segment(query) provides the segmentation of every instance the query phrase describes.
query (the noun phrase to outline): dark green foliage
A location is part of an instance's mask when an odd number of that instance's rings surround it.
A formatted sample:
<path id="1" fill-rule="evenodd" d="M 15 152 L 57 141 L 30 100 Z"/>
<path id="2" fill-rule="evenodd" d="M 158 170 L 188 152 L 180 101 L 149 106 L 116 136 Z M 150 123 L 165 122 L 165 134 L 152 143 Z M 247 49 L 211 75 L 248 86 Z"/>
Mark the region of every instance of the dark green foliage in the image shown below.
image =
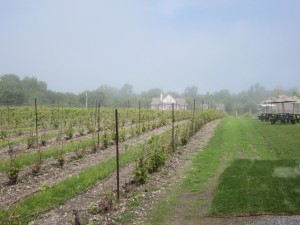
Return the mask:
<path id="1" fill-rule="evenodd" d="M 109 145 L 109 136 L 107 131 L 104 131 L 102 138 L 102 145 L 104 149 L 107 149 Z"/>
<path id="2" fill-rule="evenodd" d="M 82 144 L 81 140 L 79 143 L 77 143 L 75 151 L 75 156 L 76 154 L 75 159 L 77 160 L 83 158 L 84 154 L 84 149 L 82 145 Z"/>
<path id="3" fill-rule="evenodd" d="M 41 137 L 41 145 L 44 146 L 45 146 L 47 142 L 47 138 L 45 134 L 44 133 Z"/>
<path id="4" fill-rule="evenodd" d="M 93 126 L 91 122 L 87 122 L 86 125 L 87 131 L 90 135 L 90 133 L 94 132 L 94 130 Z"/>
<path id="5" fill-rule="evenodd" d="M 151 154 L 149 158 L 149 162 L 148 169 L 149 173 L 152 173 L 157 172 L 160 167 L 164 165 L 167 159 L 167 155 L 166 152 L 160 150 L 156 150 Z"/>
<path id="6" fill-rule="evenodd" d="M 20 172 L 20 166 L 17 159 L 15 157 L 11 157 L 11 158 L 5 170 L 5 172 L 9 180 L 9 184 L 14 185 L 12 184 L 16 184 L 19 172 Z"/>
<path id="7" fill-rule="evenodd" d="M 147 179 L 148 175 L 148 172 L 147 163 L 146 159 L 144 155 L 140 156 L 142 157 L 139 157 L 137 166 L 134 171 L 134 174 L 137 181 L 141 183 L 145 183 Z"/>
<path id="8" fill-rule="evenodd" d="M 64 163 L 65 165 L 65 160 L 63 156 L 64 155 L 60 155 L 57 159 L 58 163 L 60 167 L 63 167 Z"/>
<path id="9" fill-rule="evenodd" d="M 163 126 L 167 124 L 167 120 L 166 117 L 161 117 L 159 123 L 160 126 Z"/>
<path id="10" fill-rule="evenodd" d="M 79 130 L 79 135 L 82 136 L 84 135 L 84 130 L 85 129 L 81 128 Z"/>
<path id="11" fill-rule="evenodd" d="M 186 145 L 188 142 L 190 137 L 188 129 L 184 129 L 181 135 L 180 140 L 182 145 Z"/>
<path id="12" fill-rule="evenodd" d="M 126 131 L 125 130 L 121 130 L 119 134 L 119 140 L 120 142 L 124 142 L 126 139 Z"/>
<path id="13" fill-rule="evenodd" d="M 36 176 L 37 175 L 38 175 L 41 169 L 42 165 L 43 162 L 41 158 L 39 158 L 39 160 L 38 158 L 32 168 L 32 175 Z"/>
<path id="14" fill-rule="evenodd" d="M 0 139 L 5 140 L 7 137 L 7 131 L 3 130 L 1 130 L 0 133 Z"/>
<path id="15" fill-rule="evenodd" d="M 34 146 L 37 142 L 36 137 L 32 135 L 31 135 L 27 137 L 27 148 L 29 149 L 34 147 Z"/>
<path id="16" fill-rule="evenodd" d="M 53 123 L 53 127 L 56 129 L 60 128 L 59 127 L 59 121 L 57 120 L 56 119 Z"/>
<path id="17" fill-rule="evenodd" d="M 69 127 L 69 128 L 65 130 L 66 139 L 68 140 L 73 138 L 74 132 L 74 130 L 72 126 Z"/>

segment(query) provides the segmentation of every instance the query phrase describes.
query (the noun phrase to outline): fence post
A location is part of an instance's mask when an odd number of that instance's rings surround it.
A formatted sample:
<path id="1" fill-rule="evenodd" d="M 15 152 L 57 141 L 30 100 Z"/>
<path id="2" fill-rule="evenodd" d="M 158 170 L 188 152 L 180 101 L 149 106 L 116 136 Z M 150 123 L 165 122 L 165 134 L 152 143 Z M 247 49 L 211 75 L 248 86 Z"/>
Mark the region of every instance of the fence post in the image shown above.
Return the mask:
<path id="1" fill-rule="evenodd" d="M 98 130 L 97 133 L 98 131 L 97 144 L 99 149 L 100 141 L 100 101 L 98 104 L 98 116 L 97 120 L 98 126 Z"/>
<path id="2" fill-rule="evenodd" d="M 174 125 L 175 121 L 174 114 L 174 103 L 172 103 L 172 150 L 175 151 L 174 140 Z"/>
<path id="3" fill-rule="evenodd" d="M 38 124 L 37 109 L 37 101 L 35 98 L 35 120 L 36 130 L 36 134 L 37 144 L 38 142 Z"/>
<path id="4" fill-rule="evenodd" d="M 194 98 L 193 105 L 193 117 L 194 119 L 195 109 L 195 100 Z"/>
<path id="5" fill-rule="evenodd" d="M 115 115 L 116 131 L 116 156 L 117 178 L 117 200 L 119 201 L 120 196 L 119 195 L 119 153 L 118 138 L 118 111 L 119 110 L 115 109 Z"/>
<path id="6" fill-rule="evenodd" d="M 139 115 L 137 116 L 139 116 L 138 120 L 139 126 L 139 135 L 141 131 L 140 125 L 141 126 L 140 124 L 141 122 L 141 108 L 140 99 L 139 102 Z"/>

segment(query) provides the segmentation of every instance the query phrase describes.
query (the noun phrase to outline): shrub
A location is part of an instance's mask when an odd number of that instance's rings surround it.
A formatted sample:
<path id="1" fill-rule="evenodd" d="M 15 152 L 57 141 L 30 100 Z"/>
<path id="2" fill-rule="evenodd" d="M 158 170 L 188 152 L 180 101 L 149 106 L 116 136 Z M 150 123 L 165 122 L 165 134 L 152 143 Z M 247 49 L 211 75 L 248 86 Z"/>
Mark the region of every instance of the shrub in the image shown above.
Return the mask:
<path id="1" fill-rule="evenodd" d="M 160 118 L 160 123 L 159 121 L 160 126 L 165 126 L 167 123 L 167 119 L 165 117 L 161 117 L 163 118 Z"/>
<path id="2" fill-rule="evenodd" d="M 65 160 L 63 156 L 64 155 L 60 155 L 57 159 L 58 163 L 60 167 L 63 167 L 64 163 L 65 165 Z"/>
<path id="3" fill-rule="evenodd" d="M 146 161 L 146 157 L 143 155 L 138 159 L 138 163 L 134 171 L 135 179 L 140 183 L 144 184 L 146 182 L 148 175 L 148 170 Z"/>
<path id="4" fill-rule="evenodd" d="M 31 135 L 27 137 L 27 149 L 33 148 L 36 142 L 37 141 L 35 136 Z"/>
<path id="5" fill-rule="evenodd" d="M 81 128 L 79 130 L 79 135 L 82 136 L 84 135 L 84 130 L 85 129 Z"/>
<path id="6" fill-rule="evenodd" d="M 92 125 L 92 123 L 88 122 L 87 121 L 86 126 L 88 134 L 92 133 L 94 130 L 94 129 Z"/>
<path id="7" fill-rule="evenodd" d="M 56 119 L 53 123 L 53 125 L 54 129 L 58 129 L 59 127 L 59 121 L 57 120 Z"/>
<path id="8" fill-rule="evenodd" d="M 43 162 L 41 158 L 39 158 L 36 162 L 34 166 L 32 168 L 32 173 L 34 176 L 38 175 L 39 171 L 40 173 L 41 167 Z"/>
<path id="9" fill-rule="evenodd" d="M 120 142 L 124 142 L 126 139 L 126 131 L 125 130 L 121 130 L 119 134 L 119 140 Z"/>
<path id="10" fill-rule="evenodd" d="M 45 146 L 47 141 L 46 136 L 44 133 L 41 137 L 41 142 L 42 146 Z"/>
<path id="11" fill-rule="evenodd" d="M 73 138 L 74 133 L 74 129 L 70 126 L 69 128 L 65 130 L 66 138 L 68 140 Z"/>
<path id="12" fill-rule="evenodd" d="M 0 139 L 1 139 L 5 140 L 7 137 L 7 132 L 5 130 L 1 130 L 0 135 Z"/>
<path id="13" fill-rule="evenodd" d="M 81 150 L 82 144 L 81 140 L 77 145 L 75 151 L 75 156 L 76 154 L 75 159 L 79 160 L 77 159 L 79 159 L 83 158 L 84 154 L 84 149 L 82 148 Z"/>
<path id="14" fill-rule="evenodd" d="M 9 180 L 9 184 L 14 185 L 12 184 L 16 184 L 19 172 L 20 172 L 20 166 L 16 158 L 14 157 L 13 156 L 10 160 L 9 164 L 6 167 L 5 172 Z"/>
<path id="15" fill-rule="evenodd" d="M 103 134 L 102 139 L 102 145 L 104 149 L 107 149 L 109 145 L 109 139 L 107 131 L 106 130 Z"/>
<path id="16" fill-rule="evenodd" d="M 160 167 L 164 165 L 167 159 L 167 156 L 165 152 L 161 150 L 156 150 L 150 155 L 149 159 L 148 172 L 151 173 L 157 172 L 159 168 Z"/>
<path id="17" fill-rule="evenodd" d="M 183 133 L 181 135 L 180 140 L 182 145 L 186 145 L 188 142 L 190 136 L 189 133 L 188 129 L 184 129 Z"/>

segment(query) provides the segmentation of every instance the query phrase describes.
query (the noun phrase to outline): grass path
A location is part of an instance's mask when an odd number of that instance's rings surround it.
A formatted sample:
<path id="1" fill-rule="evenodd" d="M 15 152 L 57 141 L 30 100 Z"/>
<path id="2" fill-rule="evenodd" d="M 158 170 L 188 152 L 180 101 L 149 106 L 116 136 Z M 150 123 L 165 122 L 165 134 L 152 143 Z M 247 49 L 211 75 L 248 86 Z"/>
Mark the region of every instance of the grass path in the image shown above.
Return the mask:
<path id="1" fill-rule="evenodd" d="M 149 213 L 147 224 L 216 224 L 237 223 L 243 219 L 237 218 L 229 218 L 225 219 L 206 217 L 211 214 L 218 217 L 240 215 L 254 215 L 279 213 L 292 214 L 300 211 L 299 193 L 300 183 L 297 167 L 300 154 L 296 150 L 300 143 L 298 136 L 300 129 L 299 124 L 292 126 L 275 126 L 248 118 L 226 118 L 216 130 L 215 134 L 205 149 L 197 154 L 193 161 L 193 165 L 184 181 L 172 192 L 165 196 L 153 211 Z"/>

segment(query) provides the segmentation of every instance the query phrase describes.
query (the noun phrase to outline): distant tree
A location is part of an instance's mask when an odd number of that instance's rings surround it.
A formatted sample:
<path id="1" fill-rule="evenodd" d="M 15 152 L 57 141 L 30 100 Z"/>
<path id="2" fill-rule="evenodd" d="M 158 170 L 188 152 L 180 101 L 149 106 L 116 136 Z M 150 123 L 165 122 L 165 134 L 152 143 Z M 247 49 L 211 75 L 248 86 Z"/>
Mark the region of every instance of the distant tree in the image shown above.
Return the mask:
<path id="1" fill-rule="evenodd" d="M 176 92 L 172 91 L 169 91 L 165 94 L 168 94 L 175 98 L 181 97 L 180 96 L 180 94 Z"/>
<path id="2" fill-rule="evenodd" d="M 120 89 L 119 94 L 120 95 L 126 98 L 129 98 L 133 96 L 133 86 L 129 84 L 126 84 Z"/>
<path id="3" fill-rule="evenodd" d="M 128 105 L 128 101 L 134 97 L 133 88 L 133 86 L 129 84 L 125 84 L 120 90 L 118 96 L 118 100 L 115 100 L 116 104 L 120 105 L 122 107 L 126 107 Z"/>
<path id="4" fill-rule="evenodd" d="M 300 97 L 300 93 L 296 92 L 298 91 L 293 91 L 292 95 L 295 96 L 296 96 Z"/>
<path id="5" fill-rule="evenodd" d="M 118 92 L 120 91 L 116 88 L 105 85 L 103 85 L 101 86 L 95 90 L 97 97 L 96 95 L 97 100 L 102 101 L 103 105 L 107 107 L 112 107 L 114 104 L 114 99 L 118 97 Z"/>
<path id="6" fill-rule="evenodd" d="M 12 74 L 6 74 L 0 77 L 0 104 L 2 105 L 11 104 L 16 105 L 20 105 L 24 103 L 25 99 L 25 95 L 20 78 L 16 75 Z"/>
<path id="7" fill-rule="evenodd" d="M 196 86 L 192 86 L 190 87 L 186 87 L 184 91 L 184 94 L 183 94 L 186 99 L 187 105 L 189 105 L 191 108 L 193 105 L 194 99 L 196 100 L 198 89 Z"/>
<path id="8" fill-rule="evenodd" d="M 42 91 L 46 91 L 47 89 L 47 85 L 46 83 L 42 81 L 38 81 L 37 78 L 33 77 L 31 77 L 25 76 L 23 80 L 22 81 L 22 85 L 25 90 Z"/>
<path id="9" fill-rule="evenodd" d="M 101 90 L 97 89 L 98 90 L 90 91 L 86 91 L 82 92 L 78 95 L 78 99 L 80 103 L 81 106 L 85 106 L 86 104 L 86 96 L 87 94 L 88 102 L 88 106 L 90 107 L 94 107 L 96 103 L 100 103 L 101 106 L 108 106 L 109 104 L 109 100 L 105 94 Z"/>
<path id="10" fill-rule="evenodd" d="M 145 105 L 149 107 L 151 103 L 153 97 L 154 98 L 160 98 L 160 96 L 163 92 L 162 89 L 156 88 L 152 88 L 154 89 L 151 89 L 147 91 L 142 92 L 139 97 L 139 98 L 143 103 Z"/>
<path id="11" fill-rule="evenodd" d="M 47 85 L 46 83 L 42 81 L 38 81 L 37 79 L 38 78 L 25 76 L 21 82 L 22 82 L 22 86 L 24 90 L 25 94 L 26 102 L 31 103 L 32 101 L 33 103 L 35 98 L 39 99 L 40 102 L 43 102 L 43 104 L 48 104 L 49 102 L 47 90 Z"/>
<path id="12" fill-rule="evenodd" d="M 158 88 L 154 88 L 152 89 L 151 89 L 147 91 L 141 93 L 141 95 L 142 97 L 151 99 L 152 98 L 158 98 L 160 97 L 160 93 L 161 94 L 164 92 L 160 89 Z"/>
<path id="13" fill-rule="evenodd" d="M 196 86 L 192 86 L 190 87 L 186 87 L 184 91 L 184 96 L 187 97 L 194 98 L 197 96 L 198 88 Z"/>

